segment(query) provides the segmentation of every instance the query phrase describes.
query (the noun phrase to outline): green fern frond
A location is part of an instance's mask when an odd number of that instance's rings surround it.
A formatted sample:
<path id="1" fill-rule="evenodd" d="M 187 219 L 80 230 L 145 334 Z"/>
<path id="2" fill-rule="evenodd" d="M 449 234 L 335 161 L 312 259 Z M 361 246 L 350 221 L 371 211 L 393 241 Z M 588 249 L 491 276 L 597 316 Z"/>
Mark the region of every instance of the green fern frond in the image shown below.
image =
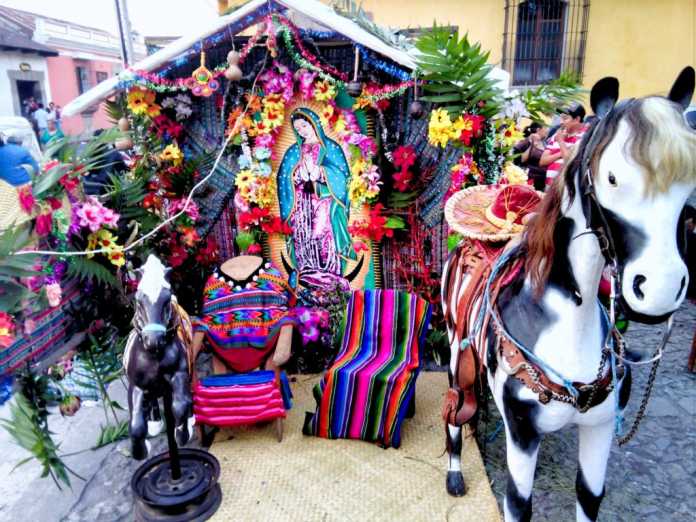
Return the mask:
<path id="1" fill-rule="evenodd" d="M 118 282 L 116 278 L 106 267 L 95 261 L 82 256 L 71 256 L 69 260 L 67 272 L 69 276 L 76 277 L 80 279 L 103 284 L 107 286 L 117 286 Z"/>

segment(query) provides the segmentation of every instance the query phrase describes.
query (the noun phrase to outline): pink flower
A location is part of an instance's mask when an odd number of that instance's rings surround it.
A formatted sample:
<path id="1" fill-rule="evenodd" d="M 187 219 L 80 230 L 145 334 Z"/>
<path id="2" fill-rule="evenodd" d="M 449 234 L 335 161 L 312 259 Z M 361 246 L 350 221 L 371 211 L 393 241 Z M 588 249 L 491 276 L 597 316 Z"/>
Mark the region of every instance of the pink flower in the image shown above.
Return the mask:
<path id="1" fill-rule="evenodd" d="M 270 133 L 266 134 L 262 134 L 256 137 L 255 142 L 255 146 L 258 148 L 267 148 L 271 149 L 273 146 L 275 140 L 275 136 Z"/>
<path id="2" fill-rule="evenodd" d="M 26 335 L 30 335 L 35 331 L 36 327 L 36 322 L 32 319 L 29 318 L 24 321 L 24 326 L 23 324 L 24 332 Z"/>
<path id="3" fill-rule="evenodd" d="M 54 307 L 59 306 L 61 301 L 62 295 L 62 291 L 59 283 L 51 283 L 45 287 L 49 306 Z"/>
<path id="4" fill-rule="evenodd" d="M 175 215 L 180 211 L 185 208 L 185 214 L 194 222 L 198 220 L 200 216 L 198 207 L 196 203 L 192 200 L 186 205 L 186 198 L 182 198 L 180 199 L 171 201 L 169 210 L 171 215 Z"/>
<path id="5" fill-rule="evenodd" d="M 35 229 L 36 233 L 40 236 L 46 236 L 51 232 L 52 228 L 52 224 L 53 216 L 52 211 L 44 214 L 37 216 L 36 220 Z"/>
<path id="6" fill-rule="evenodd" d="M 18 188 L 18 195 L 21 208 L 28 214 L 31 215 L 35 202 L 32 191 L 31 185 L 26 185 Z"/>
<path id="7" fill-rule="evenodd" d="M 240 192 L 236 192 L 235 196 L 234 197 L 234 203 L 235 207 L 240 213 L 244 213 L 249 211 L 250 208 L 248 204 L 245 200 L 241 195 Z"/>
<path id="8" fill-rule="evenodd" d="M 303 69 L 297 71 L 300 92 L 303 98 L 309 99 L 312 97 L 314 88 L 314 82 L 317 76 L 316 73 L 307 71 Z"/>
<path id="9" fill-rule="evenodd" d="M 79 220 L 79 227 L 88 228 L 92 232 L 96 232 L 104 225 L 114 228 L 117 226 L 119 215 L 112 210 L 104 206 L 94 197 L 90 197 L 77 209 L 76 214 Z"/>

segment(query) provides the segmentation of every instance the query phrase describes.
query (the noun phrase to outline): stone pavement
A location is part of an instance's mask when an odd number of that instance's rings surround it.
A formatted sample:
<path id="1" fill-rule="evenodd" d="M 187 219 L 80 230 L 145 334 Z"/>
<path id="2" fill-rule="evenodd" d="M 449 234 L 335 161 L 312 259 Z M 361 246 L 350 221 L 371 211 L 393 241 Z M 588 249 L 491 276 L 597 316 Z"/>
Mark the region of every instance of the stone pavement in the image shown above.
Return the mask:
<path id="1" fill-rule="evenodd" d="M 620 449 L 616 443 L 612 448 L 607 475 L 606 494 L 600 509 L 599 519 L 605 521 L 693 521 L 696 513 L 696 496 L 694 492 L 696 478 L 696 375 L 686 372 L 686 364 L 696 326 L 696 304 L 688 301 L 675 315 L 673 332 L 660 365 L 647 413 L 635 437 Z M 575 481 L 577 465 L 577 435 L 575 429 L 570 428 L 547 436 L 542 444 L 539 456 L 533 498 L 533 521 L 575 520 Z M 484 462 L 501 509 L 506 483 L 504 431 L 496 432 L 500 417 L 491 398 L 489 405 L 491 416 L 487 426 L 482 423 L 479 431 L 487 436 Z M 650 326 L 632 323 L 627 334 L 630 347 L 648 357 L 661 339 L 661 326 Z M 635 416 L 650 365 L 633 369 L 634 381 L 625 424 L 627 430 Z"/>

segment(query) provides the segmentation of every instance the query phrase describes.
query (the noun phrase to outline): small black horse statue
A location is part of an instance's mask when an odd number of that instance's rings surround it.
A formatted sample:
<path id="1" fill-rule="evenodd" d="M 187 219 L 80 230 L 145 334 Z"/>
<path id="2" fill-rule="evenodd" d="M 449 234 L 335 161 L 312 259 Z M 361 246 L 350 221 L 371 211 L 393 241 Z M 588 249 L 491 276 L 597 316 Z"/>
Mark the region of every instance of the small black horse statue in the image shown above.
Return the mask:
<path id="1" fill-rule="evenodd" d="M 138 460 L 144 459 L 149 451 L 146 445 L 147 424 L 152 412 L 156 411 L 159 398 L 163 398 L 164 411 L 170 448 L 176 443 L 183 446 L 189 439 L 188 419 L 190 415 L 192 403 L 190 390 L 189 365 L 186 347 L 182 335 L 187 335 L 184 317 L 173 296 L 168 278 L 169 271 L 155 255 L 150 255 L 140 271 L 142 276 L 137 289 L 133 322 L 134 327 L 129 336 L 124 355 L 124 363 L 129 384 L 130 435 L 132 443 L 132 456 Z"/>

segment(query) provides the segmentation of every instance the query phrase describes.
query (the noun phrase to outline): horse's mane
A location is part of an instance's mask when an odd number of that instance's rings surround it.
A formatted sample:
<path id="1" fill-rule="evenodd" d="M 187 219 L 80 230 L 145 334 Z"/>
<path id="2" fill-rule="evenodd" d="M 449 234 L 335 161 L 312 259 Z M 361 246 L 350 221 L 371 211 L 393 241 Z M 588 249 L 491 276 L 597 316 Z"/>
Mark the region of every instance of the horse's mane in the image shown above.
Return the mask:
<path id="1" fill-rule="evenodd" d="M 548 190 L 535 217 L 530 222 L 522 242 L 522 251 L 525 255 L 525 273 L 529 276 L 534 296 L 541 298 L 551 271 L 555 252 L 554 236 L 561 214 L 565 195 L 568 201 L 574 200 L 576 188 L 583 186 L 580 176 L 582 158 L 589 154 L 588 162 L 593 176 L 597 175 L 600 158 L 617 133 L 620 122 L 626 120 L 631 132 L 625 146 L 625 152 L 644 172 L 647 192 L 666 192 L 674 182 L 693 182 L 696 178 L 696 134 L 686 124 L 676 105 L 665 98 L 655 96 L 639 99 L 627 100 L 619 104 L 601 120 L 595 120 L 587 131 L 572 160 L 566 163 L 564 169 Z M 591 136 L 598 132 L 593 150 L 589 150 Z"/>

